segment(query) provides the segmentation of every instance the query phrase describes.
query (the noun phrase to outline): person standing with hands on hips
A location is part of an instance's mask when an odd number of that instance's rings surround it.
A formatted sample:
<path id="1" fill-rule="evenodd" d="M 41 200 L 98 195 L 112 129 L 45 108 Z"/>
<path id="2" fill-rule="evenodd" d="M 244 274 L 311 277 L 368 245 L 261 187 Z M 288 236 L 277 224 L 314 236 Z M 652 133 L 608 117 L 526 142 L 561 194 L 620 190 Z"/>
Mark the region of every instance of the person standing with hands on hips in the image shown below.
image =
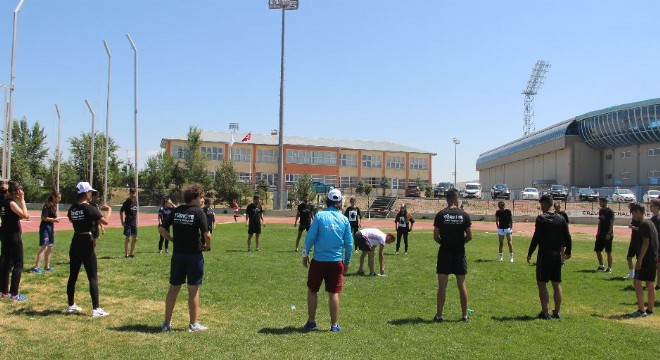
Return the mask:
<path id="1" fill-rule="evenodd" d="M 21 185 L 17 182 L 13 181 L 9 181 L 8 188 L 4 193 L 4 198 L 0 204 L 0 217 L 1 221 L 0 232 L 0 238 L 2 242 L 2 268 L 0 268 L 0 286 L 3 299 L 9 298 L 14 301 L 19 302 L 27 301 L 27 297 L 20 293 L 19 290 L 24 264 L 24 258 L 22 238 L 22 230 L 20 222 L 21 219 L 28 219 L 29 215 L 24 198 L 25 194 Z"/>
<path id="2" fill-rule="evenodd" d="M 338 323 L 339 309 L 339 295 L 342 289 L 343 275 L 348 269 L 353 252 L 353 238 L 348 218 L 342 215 L 340 211 L 342 199 L 341 192 L 337 189 L 333 189 L 328 192 L 326 202 L 326 210 L 318 213 L 307 234 L 302 252 L 302 263 L 305 268 L 309 267 L 307 286 L 308 319 L 304 326 L 304 330 L 317 330 L 316 313 L 318 302 L 318 292 L 323 281 L 325 281 L 325 289 L 329 294 L 329 305 L 331 325 L 330 331 L 337 332 L 342 330 Z M 310 263 L 309 254 L 313 247 L 313 258 Z"/>
<path id="3" fill-rule="evenodd" d="M 408 255 L 408 234 L 412 231 L 414 222 L 415 222 L 411 215 L 407 211 L 405 205 L 401 205 L 400 210 L 395 217 L 395 228 L 397 236 L 396 239 L 396 250 L 395 254 L 398 256 L 399 252 L 402 235 L 404 239 L 404 244 L 405 254 Z"/>
<path id="4" fill-rule="evenodd" d="M 185 205 L 178 206 L 163 222 L 159 228 L 159 232 L 164 238 L 173 243 L 173 254 L 171 259 L 170 278 L 170 285 L 165 302 L 165 318 L 162 327 L 162 332 L 171 331 L 171 321 L 178 294 L 183 283 L 187 280 L 188 288 L 189 323 L 188 332 L 208 330 L 209 329 L 198 322 L 198 316 L 200 308 L 199 290 L 204 274 L 204 259 L 201 251 L 211 251 L 211 236 L 206 215 L 201 207 L 204 203 L 204 191 L 201 185 L 193 184 L 184 190 L 184 199 Z M 171 225 L 173 236 L 168 232 Z"/>
<path id="5" fill-rule="evenodd" d="M 137 194 L 136 189 L 132 188 L 129 191 L 129 196 L 122 205 L 119 212 L 121 224 L 124 229 L 125 241 L 125 258 L 133 258 L 135 255 L 135 249 L 137 241 L 138 232 L 137 227 Z M 129 241 L 130 243 L 130 253 L 129 250 Z"/>
<path id="6" fill-rule="evenodd" d="M 251 242 L 253 235 L 255 235 L 256 251 L 260 251 L 260 237 L 262 225 L 266 226 L 263 219 L 263 209 L 260 203 L 260 198 L 257 194 L 253 198 L 253 203 L 248 205 L 246 209 L 246 225 L 248 228 L 248 240 L 247 238 L 248 252 L 252 251 L 251 250 Z"/>
<path id="7" fill-rule="evenodd" d="M 293 227 L 295 228 L 299 218 L 300 220 L 300 224 L 298 230 L 295 247 L 295 251 L 298 252 L 299 250 L 299 242 L 301 238 L 303 231 L 309 231 L 312 221 L 314 210 L 314 206 L 309 203 L 309 198 L 306 193 L 303 197 L 303 201 L 300 205 L 299 203 Z"/>
<path id="8" fill-rule="evenodd" d="M 613 211 L 607 206 L 608 202 L 607 197 L 600 197 L 599 202 L 600 208 L 598 216 L 598 225 L 594 249 L 596 253 L 599 264 L 597 271 L 604 271 L 610 273 L 612 272 L 612 265 L 613 261 L 612 256 L 613 228 L 615 216 Z M 604 249 L 607 255 L 607 269 L 604 267 L 602 253 Z"/>
<path id="9" fill-rule="evenodd" d="M 356 205 L 356 200 L 355 196 L 351 196 L 349 200 L 350 206 L 345 209 L 344 215 L 348 218 L 351 227 L 351 231 L 353 234 L 358 231 L 361 227 L 361 219 L 362 217 L 360 209 Z M 355 244 L 355 251 L 359 250 L 358 249 L 357 244 Z"/>

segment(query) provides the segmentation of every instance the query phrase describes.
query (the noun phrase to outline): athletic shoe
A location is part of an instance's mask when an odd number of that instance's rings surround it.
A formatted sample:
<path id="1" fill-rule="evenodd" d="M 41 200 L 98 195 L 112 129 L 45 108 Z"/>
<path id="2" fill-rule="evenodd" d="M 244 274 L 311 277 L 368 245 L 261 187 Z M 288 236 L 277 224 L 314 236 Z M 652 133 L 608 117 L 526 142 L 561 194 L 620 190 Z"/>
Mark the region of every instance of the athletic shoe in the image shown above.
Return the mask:
<path id="1" fill-rule="evenodd" d="M 469 317 L 467 316 L 462 316 L 461 321 L 467 323 L 469 322 Z"/>
<path id="2" fill-rule="evenodd" d="M 387 276 L 385 272 L 382 272 L 377 275 L 383 277 Z"/>
<path id="3" fill-rule="evenodd" d="M 197 322 L 193 324 L 189 324 L 188 331 L 190 332 L 203 331 L 208 330 L 208 327 L 204 326 L 201 324 Z"/>
<path id="4" fill-rule="evenodd" d="M 537 316 L 538 319 L 546 320 L 550 320 L 551 318 L 552 317 L 548 314 L 544 314 L 543 312 L 540 312 Z"/>
<path id="5" fill-rule="evenodd" d="M 164 251 L 160 250 L 159 249 L 158 254 L 162 254 L 163 252 Z"/>
<path id="6" fill-rule="evenodd" d="M 99 307 L 100 308 L 93 309 L 92 313 L 92 317 L 95 318 L 100 317 L 104 317 L 110 315 L 106 311 Z"/>
<path id="7" fill-rule="evenodd" d="M 2 293 L 1 299 L 4 300 L 9 300 L 11 296 L 9 293 Z"/>
<path id="8" fill-rule="evenodd" d="M 362 270 L 358 270 L 356 274 L 359 275 L 364 276 L 365 274 L 366 273 Z"/>
<path id="9" fill-rule="evenodd" d="M 651 316 L 655 313 L 654 312 L 648 309 L 646 309 L 645 312 L 647 315 L 647 316 Z"/>
<path id="10" fill-rule="evenodd" d="M 656 285 L 658 286 L 655 286 L 655 290 L 660 290 L 660 285 Z"/>
<path id="11" fill-rule="evenodd" d="M 513 263 L 514 262 L 514 258 L 512 254 L 510 257 L 510 262 Z"/>
<path id="12" fill-rule="evenodd" d="M 68 314 L 76 313 L 80 313 L 82 312 L 82 308 L 75 304 L 68 306 L 66 312 Z"/>
<path id="13" fill-rule="evenodd" d="M 299 248 L 297 248 L 296 247 L 295 252 L 299 252 Z"/>
<path id="14" fill-rule="evenodd" d="M 171 331 L 171 324 L 169 323 L 163 323 L 162 328 L 162 332 L 167 332 Z"/>
<path id="15" fill-rule="evenodd" d="M 165 251 L 165 254 L 168 254 L 169 252 L 167 248 Z"/>
<path id="16" fill-rule="evenodd" d="M 33 268 L 32 271 L 33 273 L 38 274 L 43 274 L 43 270 L 41 270 L 41 269 L 37 267 L 38 268 Z"/>
<path id="17" fill-rule="evenodd" d="M 629 273 L 627 274 L 621 278 L 625 279 L 631 279 L 634 277 Z"/>
<path id="18" fill-rule="evenodd" d="M 629 317 L 637 318 L 638 317 L 644 317 L 648 316 L 646 312 L 644 311 L 637 310 L 633 312 L 626 315 Z"/>
<path id="19" fill-rule="evenodd" d="M 17 302 L 24 302 L 28 300 L 28 298 L 22 294 L 20 294 L 20 293 L 10 297 L 11 300 Z"/>
<path id="20" fill-rule="evenodd" d="M 316 322 L 312 322 L 308 321 L 304 324 L 303 329 L 306 330 L 318 330 L 318 328 Z"/>
<path id="21" fill-rule="evenodd" d="M 604 265 L 599 265 L 597 269 L 597 271 L 604 271 L 605 269 Z"/>
<path id="22" fill-rule="evenodd" d="M 433 319 L 433 322 L 439 323 L 444 321 L 441 315 L 439 316 L 440 315 L 435 315 Z"/>
<path id="23" fill-rule="evenodd" d="M 396 250 L 395 255 L 399 255 L 399 251 L 397 251 Z"/>
<path id="24" fill-rule="evenodd" d="M 503 260 L 503 255 L 500 254 L 499 257 L 499 261 L 502 262 Z"/>
<path id="25" fill-rule="evenodd" d="M 370 272 L 369 276 L 376 276 L 378 275 L 374 272 Z"/>
<path id="26" fill-rule="evenodd" d="M 612 273 L 612 269 L 608 267 L 605 271 L 607 273 Z"/>
<path id="27" fill-rule="evenodd" d="M 45 271 L 54 272 L 55 272 L 55 269 L 52 267 L 47 267 L 46 266 Z"/>
<path id="28" fill-rule="evenodd" d="M 134 254 L 130 254 L 129 256 L 130 258 L 134 258 L 136 256 Z"/>
<path id="29" fill-rule="evenodd" d="M 408 254 L 407 250 L 404 254 L 404 255 L 408 255 Z"/>
<path id="30" fill-rule="evenodd" d="M 129 257 L 129 255 L 125 255 L 125 259 L 128 259 Z"/>
<path id="31" fill-rule="evenodd" d="M 338 323 L 337 325 L 331 326 L 330 331 L 333 332 L 338 332 L 342 329 L 340 325 Z"/>
<path id="32" fill-rule="evenodd" d="M 559 313 L 554 310 L 552 312 L 552 318 L 555 319 L 559 319 L 561 318 Z"/>

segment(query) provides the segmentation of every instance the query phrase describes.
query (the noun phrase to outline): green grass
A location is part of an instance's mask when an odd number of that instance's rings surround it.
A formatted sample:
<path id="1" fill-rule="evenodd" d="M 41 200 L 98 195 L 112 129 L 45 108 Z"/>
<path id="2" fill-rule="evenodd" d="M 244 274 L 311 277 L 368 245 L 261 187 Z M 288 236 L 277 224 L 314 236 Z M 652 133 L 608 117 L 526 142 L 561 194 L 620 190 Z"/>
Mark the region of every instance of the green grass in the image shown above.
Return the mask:
<path id="1" fill-rule="evenodd" d="M 627 271 L 624 258 L 627 244 L 615 243 L 615 276 L 595 271 L 596 263 L 590 238 L 578 237 L 574 247 L 574 256 L 564 268 L 564 301 L 561 320 L 541 321 L 534 318 L 540 309 L 534 277 L 534 268 L 524 262 L 530 238 L 514 237 L 517 257 L 514 264 L 496 262 L 497 242 L 495 234 L 479 233 L 467 247 L 469 270 L 467 284 L 473 313 L 469 324 L 459 323 L 460 309 L 454 278 L 450 279 L 444 324 L 430 323 L 434 314 L 437 283 L 435 268 L 437 247 L 428 232 L 412 232 L 410 255 L 394 255 L 394 245 L 388 245 L 385 258 L 387 277 L 362 277 L 354 275 L 359 257 L 351 264 L 341 297 L 340 323 L 344 329 L 339 333 L 330 333 L 326 293 L 320 293 L 317 320 L 322 331 L 305 334 L 299 330 L 306 319 L 306 269 L 302 267 L 299 254 L 293 252 L 296 231 L 290 226 L 271 224 L 264 229 L 261 253 L 245 253 L 246 228 L 240 223 L 217 226 L 212 252 L 205 254 L 206 270 L 201 292 L 202 306 L 200 321 L 211 329 L 207 332 L 190 334 L 184 331 L 188 322 L 186 294 L 182 289 L 173 318 L 174 333 L 160 333 L 164 299 L 168 286 L 169 256 L 156 254 L 157 236 L 155 227 L 141 228 L 137 257 L 131 260 L 123 260 L 123 240 L 119 229 L 110 229 L 101 239 L 97 248 L 101 304 L 112 316 L 100 319 L 91 319 L 88 285 L 84 272 L 79 276 L 76 301 L 84 310 L 84 315 L 64 315 L 70 232 L 58 232 L 54 256 L 55 273 L 40 275 L 24 272 L 21 291 L 30 298 L 24 304 L 0 303 L 0 354 L 6 357 L 45 359 L 54 358 L 241 358 L 385 358 L 389 359 L 450 358 L 656 358 L 660 329 L 660 315 L 645 319 L 624 319 L 620 315 L 635 310 L 635 297 L 630 282 L 615 278 Z M 32 267 L 37 248 L 37 234 L 24 234 L 26 268 Z"/>

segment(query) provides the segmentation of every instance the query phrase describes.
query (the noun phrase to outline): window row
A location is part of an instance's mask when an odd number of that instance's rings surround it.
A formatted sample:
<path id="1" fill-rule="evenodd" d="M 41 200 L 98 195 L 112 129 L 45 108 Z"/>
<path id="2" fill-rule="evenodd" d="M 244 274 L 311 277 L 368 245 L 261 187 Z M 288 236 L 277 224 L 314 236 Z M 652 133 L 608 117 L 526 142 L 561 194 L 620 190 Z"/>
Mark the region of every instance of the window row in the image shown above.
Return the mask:
<path id="1" fill-rule="evenodd" d="M 286 163 L 299 164 L 324 165 L 337 165 L 337 156 L 336 152 L 324 151 L 291 150 L 286 150 Z"/>

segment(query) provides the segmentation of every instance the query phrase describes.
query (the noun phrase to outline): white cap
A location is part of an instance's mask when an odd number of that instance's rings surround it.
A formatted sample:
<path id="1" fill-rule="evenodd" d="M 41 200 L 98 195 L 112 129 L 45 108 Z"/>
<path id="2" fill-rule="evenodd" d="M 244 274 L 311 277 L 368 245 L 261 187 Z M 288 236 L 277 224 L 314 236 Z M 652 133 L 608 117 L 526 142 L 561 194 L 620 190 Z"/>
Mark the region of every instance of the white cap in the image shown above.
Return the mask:
<path id="1" fill-rule="evenodd" d="M 337 202 L 342 200 L 342 195 L 339 189 L 333 188 L 335 189 L 332 189 L 328 192 L 327 197 L 329 200 Z"/>
<path id="2" fill-rule="evenodd" d="M 85 193 L 91 191 L 95 191 L 97 190 L 93 189 L 89 182 L 80 182 L 76 185 L 77 191 L 77 193 L 80 194 Z"/>

